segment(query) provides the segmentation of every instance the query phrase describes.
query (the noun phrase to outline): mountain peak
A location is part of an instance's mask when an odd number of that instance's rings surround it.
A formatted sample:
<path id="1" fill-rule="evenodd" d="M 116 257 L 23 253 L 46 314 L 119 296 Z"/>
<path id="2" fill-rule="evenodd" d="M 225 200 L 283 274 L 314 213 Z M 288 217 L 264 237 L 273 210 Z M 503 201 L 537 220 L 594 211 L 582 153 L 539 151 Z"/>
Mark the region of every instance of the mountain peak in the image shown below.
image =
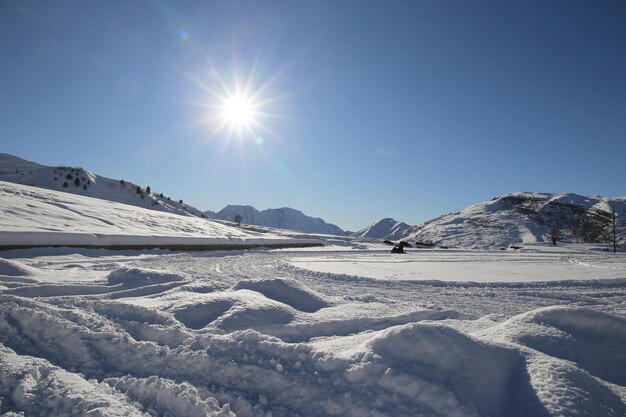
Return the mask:
<path id="1" fill-rule="evenodd" d="M 404 222 L 398 221 L 392 218 L 384 218 L 352 234 L 355 236 L 378 239 L 382 239 L 397 240 L 401 238 L 404 232 L 410 228 L 410 226 Z"/>

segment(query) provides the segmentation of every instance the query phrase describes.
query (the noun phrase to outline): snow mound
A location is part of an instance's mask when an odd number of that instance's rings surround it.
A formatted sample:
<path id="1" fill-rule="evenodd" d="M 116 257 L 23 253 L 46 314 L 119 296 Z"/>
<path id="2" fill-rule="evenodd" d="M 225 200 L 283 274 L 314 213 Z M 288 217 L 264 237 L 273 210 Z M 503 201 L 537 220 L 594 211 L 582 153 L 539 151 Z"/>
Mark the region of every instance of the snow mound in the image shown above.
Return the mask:
<path id="1" fill-rule="evenodd" d="M 168 283 L 180 281 L 185 281 L 184 277 L 180 275 L 155 270 L 136 268 L 131 268 L 123 267 L 110 272 L 107 278 L 107 285 L 121 285 L 127 287 L 137 287 L 151 285 Z"/>
<path id="2" fill-rule="evenodd" d="M 256 329 L 268 326 L 286 324 L 291 322 L 297 311 L 285 304 L 268 298 L 257 292 L 244 289 L 231 292 L 223 292 L 212 294 L 202 294 L 206 297 L 195 299 L 184 305 L 176 305 L 171 311 L 174 317 L 190 329 L 199 330 L 211 325 L 211 327 L 226 331 L 233 331 L 245 329 Z"/>
<path id="3" fill-rule="evenodd" d="M 511 319 L 512 323 L 504 324 L 527 330 L 512 336 L 513 340 L 549 355 L 575 362 L 579 367 L 600 378 L 619 385 L 626 386 L 626 319 L 602 312 L 581 308 L 557 307 L 550 307 L 538 310 Z"/>
<path id="4" fill-rule="evenodd" d="M 445 386 L 462 404 L 472 405 L 480 415 L 499 416 L 539 416 L 546 415 L 530 383 L 525 364 L 524 358 L 519 351 L 485 343 L 474 339 L 450 327 L 433 324 L 413 323 L 388 329 L 366 342 L 366 346 L 373 352 L 381 357 L 394 373 L 412 375 L 416 378 L 410 385 L 403 384 L 407 379 L 397 377 L 388 384 L 399 384 L 395 389 L 402 391 L 414 389 L 419 398 L 420 391 L 419 386 L 421 378 L 426 378 L 430 381 Z M 453 415 L 452 410 L 439 410 L 444 415 Z M 438 402 L 436 398 L 428 398 L 427 403 Z"/>
<path id="5" fill-rule="evenodd" d="M 271 300 L 255 292 L 244 290 L 239 290 L 235 292 L 239 302 L 235 303 L 226 313 L 217 320 L 217 327 L 223 330 L 232 331 L 246 329 L 255 329 L 270 325 L 285 324 L 291 322 L 294 317 L 296 311 L 282 303 Z"/>
<path id="6" fill-rule="evenodd" d="M 195 417 L 236 417 L 230 410 L 230 404 L 220 406 L 218 401 L 207 393 L 206 390 L 199 389 L 188 383 L 179 383 L 166 379 L 152 376 L 148 378 L 136 378 L 132 377 L 110 378 L 104 381 L 116 389 L 125 393 L 129 397 L 138 402 L 147 410 L 159 410 L 163 415 Z"/>
<path id="7" fill-rule="evenodd" d="M 230 309 L 234 304 L 234 300 L 221 299 L 217 299 L 205 303 L 201 303 L 188 306 L 175 311 L 174 314 L 175 318 L 187 327 L 195 330 L 202 329 L 220 317 Z"/>
<path id="8" fill-rule="evenodd" d="M 3 415 L 56 416 L 85 416 L 104 417 L 147 416 L 132 405 L 124 402 L 122 396 L 114 392 L 110 387 L 84 379 L 80 374 L 68 372 L 51 364 L 46 360 L 20 355 L 0 344 L 0 397 L 8 402 L 0 402 L 0 411 L 19 410 L 19 414 L 13 411 Z"/>
<path id="9" fill-rule="evenodd" d="M 262 294 L 266 297 L 288 305 L 303 312 L 315 312 L 330 305 L 322 295 L 303 285 L 294 279 L 284 278 L 277 278 L 273 279 L 251 280 L 243 280 L 238 282 L 233 288 L 233 290 L 246 289 L 254 291 Z"/>
<path id="10" fill-rule="evenodd" d="M 17 277 L 25 277 L 35 275 L 36 269 L 15 261 L 0 258 L 0 275 L 10 276 Z"/>

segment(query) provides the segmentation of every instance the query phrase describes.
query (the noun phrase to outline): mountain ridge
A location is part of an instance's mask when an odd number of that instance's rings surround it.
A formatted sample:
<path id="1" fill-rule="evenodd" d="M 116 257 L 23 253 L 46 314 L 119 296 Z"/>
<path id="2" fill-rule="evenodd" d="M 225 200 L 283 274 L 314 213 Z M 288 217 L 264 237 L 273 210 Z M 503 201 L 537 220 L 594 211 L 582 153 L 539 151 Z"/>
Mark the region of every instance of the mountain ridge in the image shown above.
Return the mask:
<path id="1" fill-rule="evenodd" d="M 292 230 L 337 235 L 345 235 L 344 231 L 336 225 L 329 223 L 318 217 L 311 217 L 298 210 L 288 207 L 272 208 L 259 211 L 259 210 L 250 205 L 228 205 L 218 212 L 206 211 L 205 214 L 211 218 L 236 222 L 236 215 L 241 215 L 241 223 L 269 227 Z"/>

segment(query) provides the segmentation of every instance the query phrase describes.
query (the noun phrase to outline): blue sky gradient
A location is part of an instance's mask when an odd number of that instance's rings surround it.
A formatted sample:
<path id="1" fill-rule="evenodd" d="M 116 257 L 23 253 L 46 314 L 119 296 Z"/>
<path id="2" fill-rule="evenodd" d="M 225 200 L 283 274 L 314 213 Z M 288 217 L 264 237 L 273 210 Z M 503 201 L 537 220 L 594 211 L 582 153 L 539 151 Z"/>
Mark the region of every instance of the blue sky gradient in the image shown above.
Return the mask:
<path id="1" fill-rule="evenodd" d="M 105 176 L 129 179 L 203 209 L 217 210 L 228 204 L 250 204 L 260 209 L 289 206 L 353 231 L 385 216 L 413 224 L 510 191 L 570 192 L 614 196 L 626 195 L 626 3 L 619 1 L 248 1 L 65 1 L 52 2 L 0 0 L 0 151 L 49 165 L 79 165 Z M 249 80 L 254 89 L 263 87 L 260 123 L 267 128 L 242 137 L 215 132 L 213 91 L 220 91 L 220 78 L 228 85 Z"/>

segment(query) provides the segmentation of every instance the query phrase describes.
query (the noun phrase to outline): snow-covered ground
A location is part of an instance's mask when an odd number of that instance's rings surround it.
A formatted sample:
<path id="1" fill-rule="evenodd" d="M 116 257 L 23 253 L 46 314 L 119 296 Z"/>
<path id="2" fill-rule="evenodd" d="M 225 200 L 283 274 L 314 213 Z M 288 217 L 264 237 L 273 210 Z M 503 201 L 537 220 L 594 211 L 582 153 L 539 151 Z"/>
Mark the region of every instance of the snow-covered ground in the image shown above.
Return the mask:
<path id="1" fill-rule="evenodd" d="M 571 245 L 555 247 L 544 245 L 530 245 L 521 250 L 491 251 L 478 250 L 406 249 L 407 253 L 401 256 L 384 251 L 355 253 L 337 252 L 328 252 L 318 256 L 297 257 L 290 260 L 291 265 L 320 273 L 346 275 L 388 280 L 408 280 L 470 282 L 520 282 L 583 280 L 626 280 L 626 260 L 624 256 L 615 256 L 611 253 L 600 253 L 591 245 Z"/>
<path id="2" fill-rule="evenodd" d="M 79 246 L 210 246 L 234 246 L 320 244 L 316 239 L 292 238 L 271 233 L 265 230 L 260 231 L 246 230 L 195 216 L 185 216 L 89 197 L 7 182 L 0 181 L 0 246 L 68 245 Z"/>
<path id="3" fill-rule="evenodd" d="M 0 415 L 187 416 L 380 416 L 625 416 L 626 409 L 626 255 L 614 255 L 579 246 L 553 248 L 539 245 L 520 251 L 416 250 L 405 255 L 388 255 L 389 247 L 344 240 L 324 248 L 214 252 L 117 251 L 62 248 L 24 249 L 0 253 Z"/>

